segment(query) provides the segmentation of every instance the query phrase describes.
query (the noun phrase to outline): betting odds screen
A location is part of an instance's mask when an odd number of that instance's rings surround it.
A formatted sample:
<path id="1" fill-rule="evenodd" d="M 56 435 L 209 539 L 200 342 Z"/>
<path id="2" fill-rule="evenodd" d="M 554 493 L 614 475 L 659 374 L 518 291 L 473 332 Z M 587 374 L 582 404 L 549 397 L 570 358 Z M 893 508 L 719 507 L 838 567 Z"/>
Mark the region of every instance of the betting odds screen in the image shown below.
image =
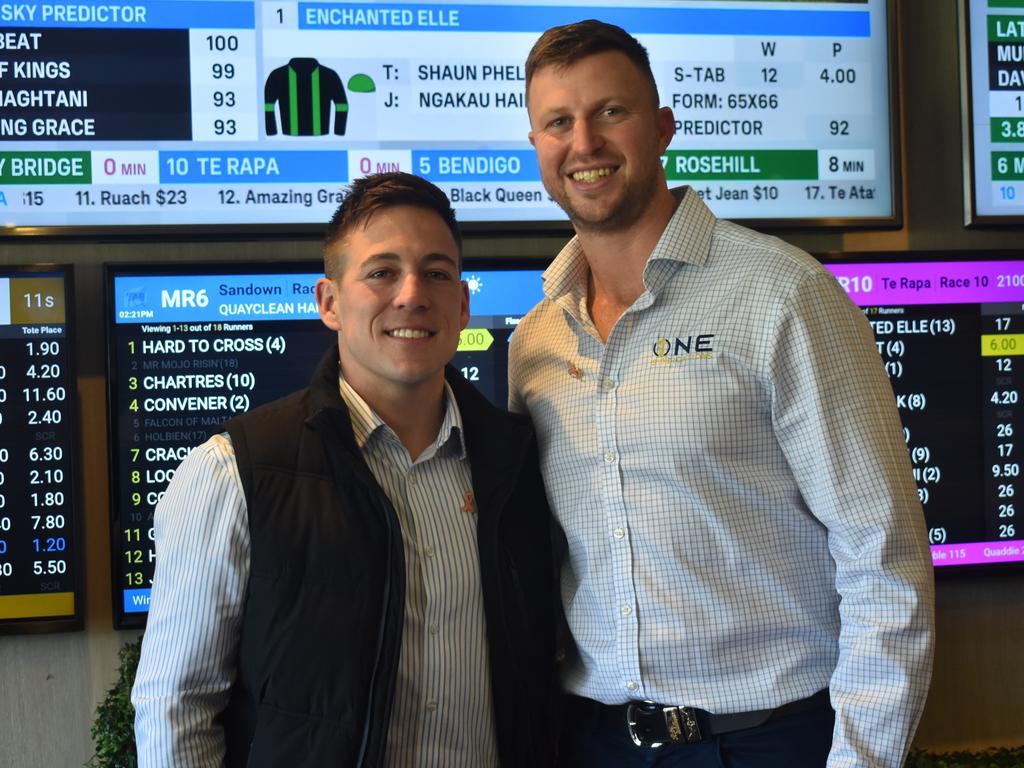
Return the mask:
<path id="1" fill-rule="evenodd" d="M 1024 563 L 1024 528 L 1015 508 L 1024 502 L 1024 480 L 1021 476 L 1024 424 L 1024 260 L 993 254 L 990 261 L 973 254 L 946 254 L 916 254 L 911 262 L 906 254 L 877 255 L 860 264 L 861 254 L 850 254 L 845 262 L 827 264 L 854 301 L 863 309 L 875 333 L 877 347 L 892 383 L 925 515 L 933 561 L 937 568 Z"/>
<path id="2" fill-rule="evenodd" d="M 307 386 L 317 363 L 337 337 L 319 321 L 313 288 L 323 269 L 317 262 L 262 267 L 156 265 L 107 267 L 108 366 L 112 536 L 115 624 L 119 627 L 141 626 L 147 613 L 154 566 L 153 511 L 178 465 L 188 452 L 234 416 Z M 520 318 L 541 299 L 540 269 L 491 268 L 466 263 L 462 274 L 469 287 L 471 318 L 452 364 L 494 403 L 504 408 L 507 401 L 507 344 Z"/>
<path id="3" fill-rule="evenodd" d="M 446 190 L 464 223 L 481 227 L 520 223 L 567 229 L 566 218 L 545 192 L 528 134 L 523 63 L 534 41 L 549 26 L 595 17 L 622 26 L 647 46 L 663 104 L 674 109 L 677 133 L 662 161 L 671 185 L 690 184 L 722 218 L 813 224 L 896 223 L 893 58 L 889 0 L 645 0 L 618 4 L 521 0 L 374 3 L 277 0 L 22 0 L 0 3 L 0 223 L 5 232 L 128 231 L 140 227 L 319 229 L 338 205 L 342 186 L 372 171 L 401 170 L 423 175 Z"/>
<path id="4" fill-rule="evenodd" d="M 82 628 L 82 543 L 76 484 L 77 401 L 71 339 L 71 268 L 35 266 L 0 266 L 0 634 L 23 631 L 50 631 Z"/>
<path id="5" fill-rule="evenodd" d="M 968 224 L 1003 223 L 1010 224 L 1024 222 L 1024 3 L 1017 0 L 961 0 L 961 70 L 966 104 L 963 111 L 965 147 L 965 218 Z"/>

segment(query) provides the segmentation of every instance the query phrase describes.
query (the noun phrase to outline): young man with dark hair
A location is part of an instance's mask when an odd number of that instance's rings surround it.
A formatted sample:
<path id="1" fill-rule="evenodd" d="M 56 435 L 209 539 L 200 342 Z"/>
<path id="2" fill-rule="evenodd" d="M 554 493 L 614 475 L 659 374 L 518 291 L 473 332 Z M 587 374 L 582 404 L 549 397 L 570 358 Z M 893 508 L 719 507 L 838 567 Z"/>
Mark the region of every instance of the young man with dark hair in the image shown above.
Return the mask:
<path id="1" fill-rule="evenodd" d="M 444 192 L 434 185 L 410 174 L 380 174 L 358 180 L 350 186 L 343 202 L 335 212 L 326 228 L 323 245 L 325 274 L 328 281 L 336 280 L 344 266 L 340 258 L 341 252 L 337 246 L 356 226 L 384 207 L 409 206 L 433 212 L 439 217 L 451 236 L 458 253 L 458 268 L 461 269 L 462 247 L 462 235 L 457 222 L 455 212 Z"/>
<path id="2" fill-rule="evenodd" d="M 483 766 L 549 766 L 553 763 L 554 631 L 548 508 L 539 476 L 535 442 L 527 420 L 496 410 L 448 365 L 469 316 L 467 286 L 460 279 L 461 245 L 452 210 L 444 193 L 422 179 L 401 172 L 368 177 L 354 182 L 330 226 L 324 251 L 326 275 L 315 287 L 321 320 L 338 335 L 307 388 L 238 417 L 184 460 L 155 513 L 157 561 L 148 626 L 133 695 L 140 766 Z"/>
<path id="3" fill-rule="evenodd" d="M 627 32 L 596 20 L 548 29 L 528 56 L 526 88 L 532 140 L 547 191 L 567 213 L 577 233 L 545 273 L 545 299 L 518 325 L 510 347 L 511 409 L 530 413 L 537 431 L 548 498 L 569 542 L 561 597 L 579 653 L 567 663 L 562 679 L 568 691 L 560 760 L 565 766 L 727 766 L 731 768 L 900 767 L 923 707 L 931 671 L 934 590 L 925 528 L 893 395 L 867 322 L 829 273 L 808 254 L 777 239 L 717 219 L 691 188 L 669 190 L 660 160 L 674 134 L 674 115 L 659 103 L 646 52 Z"/>

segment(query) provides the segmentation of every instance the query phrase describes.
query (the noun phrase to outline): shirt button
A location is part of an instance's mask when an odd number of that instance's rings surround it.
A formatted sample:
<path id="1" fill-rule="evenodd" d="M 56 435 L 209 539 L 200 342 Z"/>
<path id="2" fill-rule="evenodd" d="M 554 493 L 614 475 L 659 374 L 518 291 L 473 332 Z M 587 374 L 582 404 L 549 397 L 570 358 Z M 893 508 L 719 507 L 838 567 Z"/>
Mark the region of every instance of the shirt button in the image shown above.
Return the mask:
<path id="1" fill-rule="evenodd" d="M 625 531 L 621 528 L 616 528 L 613 532 L 613 537 L 618 540 L 622 540 L 625 536 Z"/>
<path id="2" fill-rule="evenodd" d="M 432 700 L 425 703 L 425 707 L 428 712 L 435 712 L 438 708 L 438 703 Z"/>
<path id="3" fill-rule="evenodd" d="M 425 556 L 429 558 L 433 557 L 435 553 L 434 548 L 430 545 L 425 546 L 423 551 Z"/>
<path id="4" fill-rule="evenodd" d="M 602 388 L 606 391 L 612 390 L 615 386 L 615 381 L 610 378 L 605 378 L 602 382 Z"/>
<path id="5" fill-rule="evenodd" d="M 633 612 L 631 606 L 627 604 L 623 604 L 620 608 L 620 613 L 623 617 L 628 616 Z"/>
<path id="6" fill-rule="evenodd" d="M 629 691 L 634 692 L 639 691 L 639 684 L 634 681 L 630 681 L 626 686 Z"/>
<path id="7" fill-rule="evenodd" d="M 429 625 L 429 632 L 433 635 L 437 635 L 439 631 L 439 627 L 437 623 L 433 623 Z"/>
<path id="8" fill-rule="evenodd" d="M 604 453 L 604 461 L 607 463 L 614 463 L 616 459 L 616 455 L 613 451 L 608 451 Z"/>

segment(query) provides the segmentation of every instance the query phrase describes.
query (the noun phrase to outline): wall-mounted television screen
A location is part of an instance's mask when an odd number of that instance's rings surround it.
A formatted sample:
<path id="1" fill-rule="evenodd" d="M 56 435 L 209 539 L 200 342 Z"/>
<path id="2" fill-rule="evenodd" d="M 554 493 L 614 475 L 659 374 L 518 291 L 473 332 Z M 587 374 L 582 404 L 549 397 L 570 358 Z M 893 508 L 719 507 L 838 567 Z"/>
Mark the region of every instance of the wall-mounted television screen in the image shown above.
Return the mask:
<path id="1" fill-rule="evenodd" d="M 956 570 L 966 566 L 1024 564 L 1024 479 L 1021 475 L 1024 428 L 1024 254 L 954 252 L 934 253 L 838 254 L 826 259 L 829 268 L 866 315 L 874 331 L 877 347 L 892 383 L 926 519 L 933 560 L 939 570 Z"/>
<path id="2" fill-rule="evenodd" d="M 0 266 L 0 633 L 80 629 L 82 625 L 82 532 L 77 487 L 77 394 L 73 352 L 72 273 L 70 267 L 36 266 Z"/>
<path id="3" fill-rule="evenodd" d="M 6 234 L 149 233 L 318 232 L 339 203 L 339 190 L 352 179 L 379 170 L 403 170 L 423 175 L 445 189 L 469 229 L 568 229 L 566 217 L 546 195 L 530 143 L 524 91 L 524 58 L 542 31 L 553 25 L 597 17 L 622 26 L 648 46 L 662 102 L 676 113 L 676 135 L 663 160 L 670 184 L 691 184 L 721 217 L 788 224 L 897 224 L 893 22 L 890 0 L 643 0 L 629 3 L 541 2 L 530 0 L 371 3 L 261 0 L 134 0 L 127 2 L 27 0 L 0 6 L 0 226 Z"/>
<path id="4" fill-rule="evenodd" d="M 961 39 L 961 83 L 964 105 L 962 109 L 963 129 L 965 224 L 1019 224 L 1024 222 L 1024 4 L 1010 0 L 960 0 Z"/>
<path id="5" fill-rule="evenodd" d="M 221 424 L 256 406 L 307 386 L 314 368 L 335 337 L 319 320 L 312 286 L 323 273 L 320 262 L 258 266 L 225 264 L 189 265 L 108 265 L 106 271 L 111 519 L 115 626 L 141 627 L 147 612 L 154 565 L 153 510 L 181 460 Z M 493 402 L 503 408 L 507 400 L 507 345 L 517 322 L 541 297 L 540 267 L 488 266 L 466 262 L 462 274 L 469 287 L 471 317 L 452 364 Z"/>

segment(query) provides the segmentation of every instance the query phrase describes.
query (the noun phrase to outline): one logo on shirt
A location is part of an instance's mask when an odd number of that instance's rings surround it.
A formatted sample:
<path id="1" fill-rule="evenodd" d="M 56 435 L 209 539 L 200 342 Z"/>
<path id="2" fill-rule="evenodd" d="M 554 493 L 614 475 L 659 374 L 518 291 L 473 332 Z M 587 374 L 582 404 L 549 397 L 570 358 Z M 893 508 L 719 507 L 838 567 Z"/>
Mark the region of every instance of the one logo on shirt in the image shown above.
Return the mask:
<path id="1" fill-rule="evenodd" d="M 464 492 L 462 511 L 468 514 L 473 514 L 475 511 L 475 501 L 473 492 L 470 490 Z"/>
<path id="2" fill-rule="evenodd" d="M 577 380 L 581 380 L 584 378 L 584 374 L 582 370 L 577 367 L 572 361 L 568 361 L 567 366 L 567 371 L 569 376 Z"/>
<path id="3" fill-rule="evenodd" d="M 714 354 L 713 341 L 715 334 L 699 334 L 672 338 L 663 337 L 656 339 L 652 346 L 653 357 L 651 361 L 652 364 L 667 364 L 698 359 L 710 359 Z"/>

